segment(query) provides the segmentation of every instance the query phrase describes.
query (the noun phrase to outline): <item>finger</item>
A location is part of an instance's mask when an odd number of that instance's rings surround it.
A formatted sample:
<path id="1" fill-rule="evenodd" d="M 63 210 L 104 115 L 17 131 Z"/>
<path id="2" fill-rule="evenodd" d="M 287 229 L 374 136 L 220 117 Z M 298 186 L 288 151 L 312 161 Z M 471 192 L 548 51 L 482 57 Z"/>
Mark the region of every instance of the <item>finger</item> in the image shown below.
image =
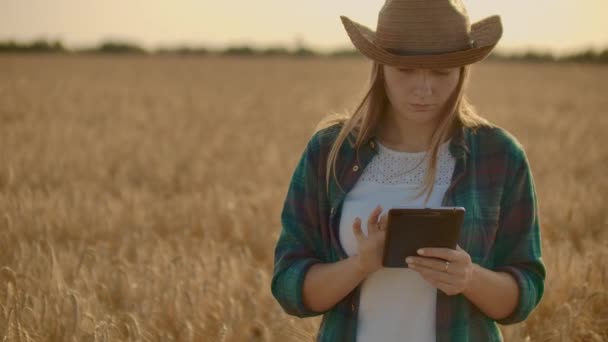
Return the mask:
<path id="1" fill-rule="evenodd" d="M 451 285 L 456 285 L 455 282 L 457 282 L 459 278 L 445 272 L 417 265 L 418 267 L 412 268 L 424 277 L 425 279 L 433 281 L 439 281 Z"/>
<path id="2" fill-rule="evenodd" d="M 456 286 L 451 284 L 446 283 L 438 280 L 426 280 L 430 283 L 435 287 L 443 292 L 447 295 L 454 295 L 460 293 L 460 292 Z"/>
<path id="3" fill-rule="evenodd" d="M 455 261 L 460 259 L 461 251 L 454 250 L 449 248 L 427 248 L 429 247 L 418 250 L 418 254 L 427 257 L 435 257 L 450 261 Z"/>
<path id="4" fill-rule="evenodd" d="M 439 261 L 434 259 L 422 257 L 413 258 L 412 256 L 412 261 L 408 263 L 409 267 L 422 269 L 429 269 L 443 273 L 447 273 L 455 275 L 460 275 L 464 274 L 463 269 L 458 265 L 454 263 L 450 263 L 446 272 L 446 265 L 445 261 Z"/>
<path id="5" fill-rule="evenodd" d="M 360 241 L 362 238 L 363 240 L 363 235 L 361 227 L 361 220 L 358 216 L 357 218 L 355 218 L 353 225 L 353 231 L 357 241 Z"/>
<path id="6" fill-rule="evenodd" d="M 444 281 L 446 280 L 436 278 L 429 274 L 418 273 L 428 282 L 435 287 L 439 289 L 443 292 L 448 295 L 454 295 L 462 292 L 462 286 L 459 282 L 449 281 Z"/>
<path id="7" fill-rule="evenodd" d="M 386 213 L 382 215 L 380 219 L 379 230 L 382 231 L 386 231 L 387 225 L 387 220 L 388 218 Z"/>
<path id="8" fill-rule="evenodd" d="M 371 230 L 370 227 L 377 229 L 378 216 L 379 216 L 382 211 L 382 208 L 379 204 L 371 213 L 368 218 L 368 232 Z"/>

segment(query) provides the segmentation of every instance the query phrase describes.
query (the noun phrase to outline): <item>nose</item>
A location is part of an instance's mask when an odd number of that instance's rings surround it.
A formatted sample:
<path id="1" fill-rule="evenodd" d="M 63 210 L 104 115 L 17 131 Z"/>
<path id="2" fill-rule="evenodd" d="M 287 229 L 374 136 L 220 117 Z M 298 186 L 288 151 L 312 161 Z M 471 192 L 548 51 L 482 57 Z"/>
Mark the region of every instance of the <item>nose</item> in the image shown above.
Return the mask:
<path id="1" fill-rule="evenodd" d="M 432 86 L 430 77 L 427 70 L 418 70 L 415 77 L 414 86 L 414 95 L 422 97 L 428 96 L 432 94 Z"/>

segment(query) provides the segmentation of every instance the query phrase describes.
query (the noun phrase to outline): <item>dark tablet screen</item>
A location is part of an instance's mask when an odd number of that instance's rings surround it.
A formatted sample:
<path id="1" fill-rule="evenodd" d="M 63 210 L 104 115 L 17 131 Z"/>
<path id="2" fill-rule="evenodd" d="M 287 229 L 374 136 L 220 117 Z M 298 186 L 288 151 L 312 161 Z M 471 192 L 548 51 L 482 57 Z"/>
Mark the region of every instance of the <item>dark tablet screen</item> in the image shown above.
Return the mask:
<path id="1" fill-rule="evenodd" d="M 417 249 L 425 247 L 438 247 L 455 249 L 458 242 L 465 211 L 464 207 L 442 207 L 438 208 L 392 208 L 388 210 L 387 232 L 384 249 L 383 262 L 384 267 L 408 268 L 404 259 L 408 256 L 418 256 Z"/>

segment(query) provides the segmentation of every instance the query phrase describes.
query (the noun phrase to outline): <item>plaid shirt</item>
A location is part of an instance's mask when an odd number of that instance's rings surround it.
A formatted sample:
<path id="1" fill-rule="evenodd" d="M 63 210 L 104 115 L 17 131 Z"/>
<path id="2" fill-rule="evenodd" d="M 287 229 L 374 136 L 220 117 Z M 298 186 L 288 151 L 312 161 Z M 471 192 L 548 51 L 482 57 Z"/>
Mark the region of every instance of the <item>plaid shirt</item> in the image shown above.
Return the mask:
<path id="1" fill-rule="evenodd" d="M 474 130 L 467 128 L 460 128 L 450 142 L 449 151 L 457 159 L 452 181 L 442 201 L 442 206 L 461 206 L 467 208 L 458 245 L 471 256 L 472 262 L 491 270 L 507 272 L 515 278 L 520 291 L 517 307 L 508 317 L 495 321 L 481 311 L 462 294 L 448 296 L 438 289 L 436 305 L 436 341 L 502 341 L 502 336 L 497 324 L 513 324 L 525 320 L 543 297 L 546 270 L 541 257 L 540 226 L 535 188 L 527 157 L 523 148 L 516 138 L 502 128 L 485 126 Z M 354 134 L 349 135 L 338 153 L 336 170 L 343 192 L 331 177 L 330 190 L 327 197 L 325 174 L 328 154 L 341 126 L 335 125 L 315 132 L 309 141 L 294 172 L 288 189 L 281 216 L 282 228 L 276 245 L 271 292 L 286 313 L 299 317 L 323 316 L 316 341 L 356 341 L 361 283 L 330 309 L 324 312 L 313 311 L 303 304 L 302 294 L 304 275 L 314 263 L 332 263 L 348 258 L 339 241 L 339 224 L 342 205 L 347 193 L 356 183 L 363 170 L 378 151 L 376 134 L 372 134 L 360 147 L 356 148 Z"/>

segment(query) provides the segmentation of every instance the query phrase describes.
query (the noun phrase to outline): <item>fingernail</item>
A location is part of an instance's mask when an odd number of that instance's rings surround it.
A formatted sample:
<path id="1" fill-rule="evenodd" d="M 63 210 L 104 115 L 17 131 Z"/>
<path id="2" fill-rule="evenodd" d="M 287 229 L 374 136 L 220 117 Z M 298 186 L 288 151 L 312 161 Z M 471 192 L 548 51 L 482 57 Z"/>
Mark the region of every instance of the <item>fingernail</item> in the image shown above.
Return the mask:
<path id="1" fill-rule="evenodd" d="M 406 258 L 406 262 L 409 263 L 413 262 L 412 261 L 412 259 L 413 258 L 410 257 Z"/>
<path id="2" fill-rule="evenodd" d="M 424 250 L 423 249 L 419 249 L 418 252 L 419 254 L 423 255 L 424 254 Z"/>

